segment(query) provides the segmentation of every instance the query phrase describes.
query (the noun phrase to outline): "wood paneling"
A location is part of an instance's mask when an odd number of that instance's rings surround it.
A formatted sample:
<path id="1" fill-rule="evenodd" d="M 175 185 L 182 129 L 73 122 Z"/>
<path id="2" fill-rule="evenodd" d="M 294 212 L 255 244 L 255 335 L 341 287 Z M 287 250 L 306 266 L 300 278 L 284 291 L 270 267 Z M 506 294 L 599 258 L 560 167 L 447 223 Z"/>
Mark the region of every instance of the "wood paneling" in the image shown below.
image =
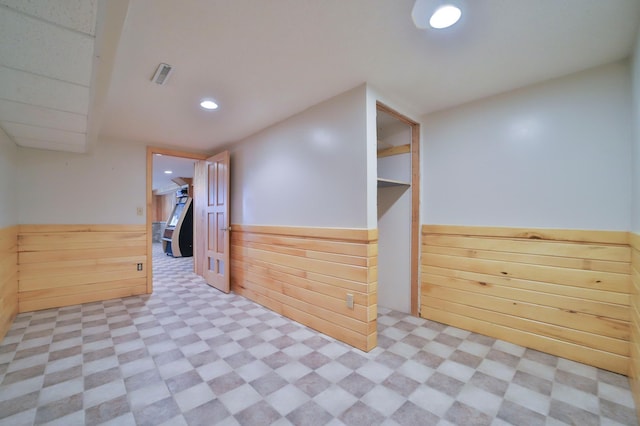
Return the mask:
<path id="1" fill-rule="evenodd" d="M 422 230 L 421 285 L 421 316 L 546 352 L 627 375 L 631 333 L 630 296 L 631 254 L 628 233 L 622 232 L 425 225 Z"/>
<path id="2" fill-rule="evenodd" d="M 310 228 L 232 225 L 231 242 L 231 290 L 290 318 L 367 352 L 376 346 L 377 286 L 377 232 L 373 230 L 326 228 Z M 354 295 L 354 308 L 348 308 L 346 302 L 347 294 Z"/>
<path id="3" fill-rule="evenodd" d="M 17 252 L 18 230 L 18 226 L 14 226 L 0 229 L 0 342 L 1 342 L 12 323 L 18 311 L 18 259 Z"/>
<path id="4" fill-rule="evenodd" d="M 23 312 L 142 294 L 147 292 L 147 237 L 145 225 L 21 225 L 18 231 L 18 312 Z M 142 270 L 138 271 L 137 264 L 142 264 Z"/>
<path id="5" fill-rule="evenodd" d="M 170 194 L 155 195 L 154 193 L 152 200 L 152 222 L 166 222 L 169 218 L 169 216 L 172 212 L 175 206 L 175 202 L 176 198 L 174 193 L 168 193 Z"/>
<path id="6" fill-rule="evenodd" d="M 392 147 L 381 149 L 377 151 L 377 157 L 380 158 L 402 154 L 411 153 L 411 144 L 407 144 L 403 145 L 395 146 Z"/>
<path id="7" fill-rule="evenodd" d="M 630 233 L 629 238 L 631 249 L 631 335 L 630 358 L 628 374 L 630 381 L 631 388 L 636 404 L 637 415 L 640 419 L 640 234 Z"/>

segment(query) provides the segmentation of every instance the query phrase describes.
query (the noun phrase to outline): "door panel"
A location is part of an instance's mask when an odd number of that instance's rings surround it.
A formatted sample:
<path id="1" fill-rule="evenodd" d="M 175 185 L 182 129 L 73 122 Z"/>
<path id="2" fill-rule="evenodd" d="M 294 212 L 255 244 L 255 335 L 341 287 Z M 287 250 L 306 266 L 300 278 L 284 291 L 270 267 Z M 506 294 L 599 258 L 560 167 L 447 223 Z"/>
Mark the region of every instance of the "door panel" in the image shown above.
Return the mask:
<path id="1" fill-rule="evenodd" d="M 201 249 L 201 256 L 197 259 L 199 263 L 197 271 L 202 271 L 202 275 L 208 284 L 226 293 L 230 291 L 229 262 L 229 248 L 230 240 L 228 191 L 229 193 L 229 154 L 227 150 L 200 163 L 197 168 L 200 172 L 200 184 L 202 188 L 203 200 L 199 214 L 199 224 L 198 236 L 203 242 Z"/>
<path id="2" fill-rule="evenodd" d="M 217 253 L 222 254 L 228 250 L 225 246 L 225 238 L 228 232 L 217 232 L 217 239 L 215 247 Z M 226 228 L 226 214 L 218 212 L 216 215 L 216 229 L 220 230 Z"/>

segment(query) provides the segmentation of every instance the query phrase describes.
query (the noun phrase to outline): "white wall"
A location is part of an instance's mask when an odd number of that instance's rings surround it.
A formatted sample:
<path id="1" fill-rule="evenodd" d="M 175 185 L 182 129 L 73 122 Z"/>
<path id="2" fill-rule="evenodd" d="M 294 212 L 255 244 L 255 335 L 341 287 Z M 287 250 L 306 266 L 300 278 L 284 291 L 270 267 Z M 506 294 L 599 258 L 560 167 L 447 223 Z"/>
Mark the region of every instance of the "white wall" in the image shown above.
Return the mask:
<path id="1" fill-rule="evenodd" d="M 426 116 L 423 129 L 423 208 L 421 212 L 422 223 L 489 226 L 539 227 L 578 229 L 628 230 L 631 222 L 632 142 L 630 79 L 629 66 L 625 62 L 608 65 Z"/>
<path id="2" fill-rule="evenodd" d="M 636 42 L 632 65 L 633 105 L 633 157 L 633 184 L 632 189 L 633 197 L 633 201 L 631 230 L 636 233 L 640 233 L 640 32 Z"/>
<path id="3" fill-rule="evenodd" d="M 18 153 L 18 148 L 10 139 L 2 129 L 0 129 L 0 228 L 11 226 L 18 224 L 18 204 L 16 199 L 19 193 L 17 173 L 18 173 L 17 161 Z"/>
<path id="4" fill-rule="evenodd" d="M 367 220 L 370 229 L 378 226 L 377 220 L 378 214 L 378 198 L 377 180 L 378 176 L 377 163 L 377 148 L 378 144 L 377 129 L 377 107 L 376 103 L 379 97 L 376 91 L 367 84 L 366 91 L 366 141 L 367 149 L 366 153 L 367 169 Z"/>
<path id="5" fill-rule="evenodd" d="M 21 148 L 18 155 L 19 167 L 18 173 L 20 185 L 19 198 L 19 223 L 24 224 L 144 224 L 146 219 L 146 145 L 100 140 L 90 154 L 78 154 Z M 143 208 L 143 215 L 138 216 L 136 210 L 139 206 Z"/>
<path id="6" fill-rule="evenodd" d="M 376 227 L 368 221 L 367 198 L 367 151 L 365 86 L 360 86 L 312 107 L 254 135 L 231 147 L 231 223 L 241 224 L 287 226 L 338 227 L 363 228 Z"/>

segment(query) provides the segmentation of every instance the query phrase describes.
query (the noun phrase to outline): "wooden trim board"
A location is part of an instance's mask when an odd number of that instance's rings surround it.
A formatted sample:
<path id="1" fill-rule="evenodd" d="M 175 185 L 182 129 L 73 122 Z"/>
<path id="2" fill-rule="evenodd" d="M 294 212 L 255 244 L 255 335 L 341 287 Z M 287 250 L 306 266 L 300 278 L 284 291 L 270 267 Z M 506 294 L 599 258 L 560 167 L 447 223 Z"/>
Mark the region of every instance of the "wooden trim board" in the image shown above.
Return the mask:
<path id="1" fill-rule="evenodd" d="M 415 316 L 419 316 L 419 294 L 420 290 L 419 281 L 419 277 L 420 237 L 419 233 L 420 225 L 420 185 L 421 181 L 420 164 L 420 125 L 417 123 L 412 123 L 412 152 L 412 171 L 411 175 L 412 181 L 412 203 L 411 226 L 411 313 Z"/>
<path id="2" fill-rule="evenodd" d="M 638 418 L 640 418 L 640 234 L 636 233 L 629 233 L 629 241 L 631 249 L 631 296 L 630 317 L 631 315 L 630 359 L 628 367 L 628 374 L 630 383 L 630 387 L 636 404 L 636 413 Z"/>
<path id="3" fill-rule="evenodd" d="M 425 225 L 422 229 L 421 313 L 423 317 L 470 330 L 626 375 L 632 353 L 629 343 L 633 331 L 630 305 L 632 298 L 630 283 L 632 276 L 630 238 L 627 232 Z"/>
<path id="4" fill-rule="evenodd" d="M 479 227 L 463 226 L 441 225 L 422 225 L 422 235 L 431 234 L 453 235 L 470 236 L 479 236 L 501 238 L 501 237 L 518 239 L 539 240 L 564 241 L 600 243 L 622 245 L 628 245 L 629 241 L 629 233 L 620 231 L 580 230 L 554 229 L 532 228 L 500 227 Z"/>
<path id="5" fill-rule="evenodd" d="M 9 329 L 18 311 L 18 258 L 17 254 L 18 226 L 13 226 L 0 229 L 0 343 Z"/>
<path id="6" fill-rule="evenodd" d="M 231 290 L 294 320 L 331 336 L 364 351 L 368 351 L 376 347 L 377 299 L 377 234 L 375 230 L 357 229 L 284 227 L 274 226 L 250 226 L 233 224 L 231 234 Z M 348 296 L 353 297 L 353 309 L 347 306 Z"/>
<path id="7" fill-rule="evenodd" d="M 378 236 L 377 229 L 338 228 L 302 227 L 278 226 L 245 225 L 232 224 L 232 231 L 235 231 L 252 234 L 265 234 L 281 236 L 287 236 L 311 238 L 322 239 L 330 239 L 338 241 L 353 241 L 364 242 L 377 241 Z"/>
<path id="8" fill-rule="evenodd" d="M 403 145 L 393 146 L 392 147 L 381 149 L 377 151 L 377 157 L 380 158 L 397 155 L 411 153 L 411 144 L 407 144 Z"/>

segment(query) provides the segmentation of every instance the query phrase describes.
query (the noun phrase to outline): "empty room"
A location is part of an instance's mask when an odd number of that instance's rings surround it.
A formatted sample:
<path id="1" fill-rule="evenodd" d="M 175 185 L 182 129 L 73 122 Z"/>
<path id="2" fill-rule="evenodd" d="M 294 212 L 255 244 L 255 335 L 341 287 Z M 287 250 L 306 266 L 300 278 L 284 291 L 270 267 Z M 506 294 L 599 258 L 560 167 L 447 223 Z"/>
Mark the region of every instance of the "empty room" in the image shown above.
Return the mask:
<path id="1" fill-rule="evenodd" d="M 638 425 L 640 393 L 640 0 L 317 0 L 222 1 L 188 0 L 0 0 L 0 287 L 0 425 L 432 425 Z"/>

